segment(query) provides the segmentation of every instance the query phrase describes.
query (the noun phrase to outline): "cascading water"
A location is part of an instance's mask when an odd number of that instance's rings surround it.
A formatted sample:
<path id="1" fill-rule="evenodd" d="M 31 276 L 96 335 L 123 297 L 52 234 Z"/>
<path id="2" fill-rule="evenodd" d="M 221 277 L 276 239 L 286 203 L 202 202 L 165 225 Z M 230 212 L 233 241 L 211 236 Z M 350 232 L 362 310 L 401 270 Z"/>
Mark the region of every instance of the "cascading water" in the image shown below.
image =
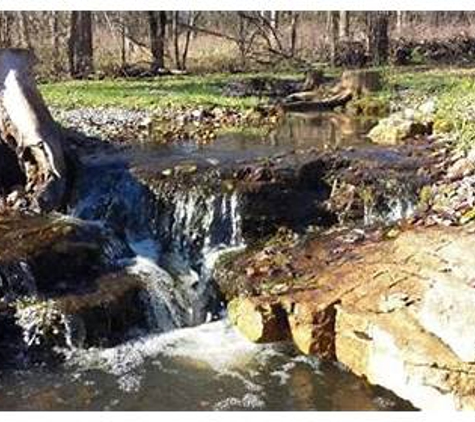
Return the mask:
<path id="1" fill-rule="evenodd" d="M 162 256 L 159 262 L 173 274 L 182 286 L 187 286 L 185 295 L 188 299 L 189 325 L 195 325 L 210 319 L 219 312 L 216 295 L 211 280 L 212 269 L 219 256 L 225 252 L 243 245 L 238 192 L 216 193 L 197 188 L 178 192 L 174 195 L 159 198 L 162 203 L 162 209 L 166 210 L 162 219 L 157 218 L 159 240 L 162 252 Z"/>
<path id="2" fill-rule="evenodd" d="M 165 332 L 176 328 L 195 325 L 211 320 L 219 314 L 220 304 L 211 279 L 212 268 L 218 256 L 228 249 L 237 247 L 243 244 L 238 192 L 222 192 L 217 189 L 203 189 L 197 186 L 187 189 L 177 189 L 172 194 L 159 191 L 152 192 L 128 173 L 126 168 L 118 166 L 107 166 L 108 171 L 100 167 L 84 171 L 78 183 L 77 200 L 70 213 L 77 218 L 97 222 L 113 231 L 115 236 L 125 239 L 135 256 L 121 260 L 128 273 L 138 277 L 143 281 L 146 292 L 141 295 L 143 305 L 147 310 L 148 330 L 152 332 Z"/>

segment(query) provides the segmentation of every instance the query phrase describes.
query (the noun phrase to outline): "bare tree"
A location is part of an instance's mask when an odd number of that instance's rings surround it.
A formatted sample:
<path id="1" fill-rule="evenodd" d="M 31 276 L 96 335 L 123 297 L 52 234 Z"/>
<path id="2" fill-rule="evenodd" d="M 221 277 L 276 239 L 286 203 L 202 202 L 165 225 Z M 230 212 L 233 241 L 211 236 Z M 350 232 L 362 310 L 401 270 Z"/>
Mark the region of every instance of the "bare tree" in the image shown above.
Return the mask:
<path id="1" fill-rule="evenodd" d="M 350 33 L 350 12 L 346 11 L 340 11 L 339 14 L 339 35 L 340 39 L 344 40 L 348 40 Z"/>
<path id="2" fill-rule="evenodd" d="M 2 11 L 0 14 L 0 47 L 7 48 L 12 46 L 12 36 L 13 32 L 12 30 L 14 19 L 14 12 L 6 11 Z"/>
<path id="3" fill-rule="evenodd" d="M 165 45 L 166 29 L 167 19 L 165 11 L 148 11 L 148 17 L 150 38 L 150 42 L 152 58 L 152 62 L 151 69 L 154 74 L 160 69 L 165 68 Z"/>
<path id="4" fill-rule="evenodd" d="M 69 52 L 70 72 L 73 77 L 80 78 L 87 77 L 93 70 L 93 46 L 92 23 L 92 12 L 86 11 L 71 11 L 70 30 L 70 37 L 68 42 Z"/>
<path id="5" fill-rule="evenodd" d="M 60 56 L 59 37 L 60 37 L 59 30 L 59 12 L 53 10 L 50 14 L 50 25 L 51 41 L 52 55 L 53 65 L 53 69 L 56 74 L 60 72 L 61 68 L 60 60 Z"/>
<path id="6" fill-rule="evenodd" d="M 339 12 L 329 11 L 327 18 L 328 32 L 330 39 L 330 61 L 332 66 L 335 66 L 336 60 L 339 38 Z"/>
<path id="7" fill-rule="evenodd" d="M 290 48 L 290 53 L 293 58 L 294 54 L 295 56 L 297 44 L 298 28 L 299 19 L 300 15 L 298 12 L 294 11 L 295 12 L 289 12 L 291 13 L 291 17 Z"/>
<path id="8" fill-rule="evenodd" d="M 17 13 L 19 13 L 19 20 L 21 28 L 20 35 L 21 33 L 21 42 L 22 46 L 27 48 L 28 49 L 32 49 L 31 39 L 29 29 L 29 25 L 28 16 L 27 12 L 21 11 Z"/>
<path id="9" fill-rule="evenodd" d="M 383 65 L 387 63 L 389 55 L 389 12 L 380 11 L 378 12 L 368 12 L 367 17 L 367 30 L 368 52 L 374 65 Z"/>
<path id="10" fill-rule="evenodd" d="M 409 12 L 401 11 L 397 11 L 396 14 L 396 33 L 398 37 L 402 37 L 402 36 L 404 32 L 404 28 L 406 27 L 407 19 L 407 13 Z"/>

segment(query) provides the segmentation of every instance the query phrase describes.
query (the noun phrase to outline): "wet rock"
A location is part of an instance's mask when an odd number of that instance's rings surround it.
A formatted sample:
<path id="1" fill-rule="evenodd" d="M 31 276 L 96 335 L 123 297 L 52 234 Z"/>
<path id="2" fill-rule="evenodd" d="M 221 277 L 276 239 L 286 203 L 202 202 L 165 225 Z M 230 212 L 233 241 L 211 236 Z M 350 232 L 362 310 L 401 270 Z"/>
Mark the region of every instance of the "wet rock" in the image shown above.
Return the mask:
<path id="1" fill-rule="evenodd" d="M 39 217 L 16 217 L 0 219 L 0 242 L 10 246 L 0 251 L 0 273 L 10 292 L 16 291 L 19 284 L 25 282 L 34 285 L 34 291 L 41 295 L 54 295 L 83 288 L 93 282 L 98 275 L 114 268 L 116 259 L 123 257 L 131 256 L 131 252 L 127 245 L 97 225 L 83 223 L 70 219 L 37 216 Z"/>
<path id="2" fill-rule="evenodd" d="M 132 275 L 119 272 L 100 277 L 96 282 L 96 287 L 81 294 L 72 294 L 63 296 L 55 300 L 55 306 L 69 324 L 70 334 L 70 342 L 77 347 L 111 347 L 120 343 L 142 331 L 150 328 L 148 310 L 145 304 L 144 297 L 148 294 L 145 284 L 139 279 Z"/>

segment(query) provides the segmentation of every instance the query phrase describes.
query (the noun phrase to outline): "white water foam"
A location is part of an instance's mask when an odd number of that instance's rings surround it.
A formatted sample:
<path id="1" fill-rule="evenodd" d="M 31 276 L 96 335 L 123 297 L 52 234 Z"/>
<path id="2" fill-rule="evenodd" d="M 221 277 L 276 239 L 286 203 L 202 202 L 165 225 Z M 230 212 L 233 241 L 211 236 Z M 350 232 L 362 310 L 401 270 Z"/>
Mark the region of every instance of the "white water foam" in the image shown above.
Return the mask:
<path id="1" fill-rule="evenodd" d="M 233 328 L 226 319 L 196 327 L 179 329 L 162 334 L 152 335 L 111 348 L 103 349 L 93 348 L 86 350 L 75 350 L 70 352 L 67 362 L 84 369 L 97 368 L 116 375 L 122 375 L 142 365 L 146 359 L 164 356 L 180 359 L 180 362 L 191 365 L 204 364 L 214 371 L 225 374 L 230 370 L 244 366 L 263 350 L 273 347 L 269 345 L 257 345 L 246 340 Z"/>

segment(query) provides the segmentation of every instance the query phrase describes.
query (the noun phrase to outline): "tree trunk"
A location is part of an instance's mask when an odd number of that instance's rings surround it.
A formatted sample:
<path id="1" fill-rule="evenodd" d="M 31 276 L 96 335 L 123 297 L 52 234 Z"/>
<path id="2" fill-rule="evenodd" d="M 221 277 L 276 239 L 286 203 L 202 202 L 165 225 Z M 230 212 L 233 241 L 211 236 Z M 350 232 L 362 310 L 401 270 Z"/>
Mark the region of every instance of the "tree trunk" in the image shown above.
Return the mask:
<path id="1" fill-rule="evenodd" d="M 80 11 L 73 11 L 71 14 L 71 23 L 69 43 L 69 50 L 70 72 L 73 77 L 78 78 L 83 78 L 88 76 L 93 70 L 93 47 L 92 24 L 92 12 Z"/>
<path id="2" fill-rule="evenodd" d="M 120 25 L 121 47 L 121 65 L 123 69 L 125 69 L 127 65 L 127 55 L 128 51 L 127 46 L 127 26 L 125 17 L 123 13 L 120 13 L 119 19 L 120 21 Z"/>
<path id="3" fill-rule="evenodd" d="M 6 11 L 2 11 L 4 12 L 0 12 L 0 48 L 7 48 L 12 46 L 12 38 L 13 14 L 11 14 L 15 12 Z"/>
<path id="4" fill-rule="evenodd" d="M 28 16 L 26 12 L 22 11 L 21 12 L 17 12 L 19 13 L 19 17 L 21 28 L 20 35 L 21 33 L 21 42 L 22 46 L 28 49 L 32 49 L 31 39 L 29 29 Z"/>
<path id="5" fill-rule="evenodd" d="M 53 68 L 55 73 L 58 74 L 61 70 L 60 58 L 59 41 L 59 12 L 55 11 L 52 11 L 50 17 L 50 24 L 51 42 L 52 52 Z"/>
<path id="6" fill-rule="evenodd" d="M 270 24 L 273 30 L 275 31 L 278 29 L 279 23 L 279 12 L 277 11 L 270 11 L 270 17 L 269 15 L 270 23 Z"/>
<path id="7" fill-rule="evenodd" d="M 299 16 L 299 12 L 295 11 L 291 12 L 291 35 L 290 46 L 291 56 L 293 57 L 295 54 L 297 46 L 297 41 Z"/>
<path id="8" fill-rule="evenodd" d="M 340 11 L 339 14 L 339 38 L 343 40 L 348 40 L 350 33 L 350 12 L 346 11 Z"/>
<path id="9" fill-rule="evenodd" d="M 377 66 L 387 64 L 389 55 L 389 16 L 388 12 L 368 12 L 367 19 L 367 29 L 368 51 L 373 64 Z"/>
<path id="10" fill-rule="evenodd" d="M 331 11 L 328 14 L 328 27 L 330 39 L 330 61 L 332 66 L 335 66 L 339 39 L 339 12 Z"/>
<path id="11" fill-rule="evenodd" d="M 36 86 L 34 76 L 31 71 L 35 59 L 33 54 L 27 50 L 13 49 L 1 49 L 0 54 L 0 86 L 1 90 L 0 107 L 0 141 L 4 152 L 6 147 L 13 151 L 24 177 L 12 185 L 24 185 L 16 189 L 4 198 L 4 204 L 14 208 L 19 206 L 19 200 L 24 206 L 26 201 L 29 208 L 38 211 L 49 211 L 60 207 L 65 196 L 67 171 L 63 149 L 63 143 L 60 129 L 53 120 Z M 2 154 L 2 161 L 9 161 L 11 168 L 15 168 L 12 161 L 8 159 L 8 155 Z"/>
<path id="12" fill-rule="evenodd" d="M 153 73 L 157 73 L 161 69 L 165 68 L 165 59 L 164 61 L 165 47 L 166 25 L 167 20 L 165 11 L 149 11 L 148 15 L 152 61 L 151 69 Z"/>
<path id="13" fill-rule="evenodd" d="M 407 12 L 403 11 L 397 11 L 396 14 L 396 31 L 397 37 L 402 37 L 404 33 L 404 29 L 406 25 L 406 18 Z M 435 12 L 430 12 L 433 13 L 437 13 Z"/>
<path id="14" fill-rule="evenodd" d="M 186 65 L 189 49 L 190 43 L 192 38 L 193 28 L 195 24 L 196 20 L 199 15 L 199 12 L 192 11 L 188 11 L 188 26 L 189 26 L 186 32 L 184 48 L 183 47 L 181 66 L 182 64 L 182 69 L 180 70 L 184 70 L 186 69 Z"/>
<path id="15" fill-rule="evenodd" d="M 245 69 L 247 64 L 246 53 L 246 27 L 244 18 L 241 13 L 239 13 L 238 18 L 238 42 L 237 40 L 238 47 L 240 52 L 241 70 Z"/>
<path id="16" fill-rule="evenodd" d="M 180 38 L 179 29 L 179 11 L 173 11 L 172 14 L 172 25 L 173 43 L 174 47 L 175 65 L 177 69 L 181 69 L 181 62 L 180 51 L 179 36 Z"/>

